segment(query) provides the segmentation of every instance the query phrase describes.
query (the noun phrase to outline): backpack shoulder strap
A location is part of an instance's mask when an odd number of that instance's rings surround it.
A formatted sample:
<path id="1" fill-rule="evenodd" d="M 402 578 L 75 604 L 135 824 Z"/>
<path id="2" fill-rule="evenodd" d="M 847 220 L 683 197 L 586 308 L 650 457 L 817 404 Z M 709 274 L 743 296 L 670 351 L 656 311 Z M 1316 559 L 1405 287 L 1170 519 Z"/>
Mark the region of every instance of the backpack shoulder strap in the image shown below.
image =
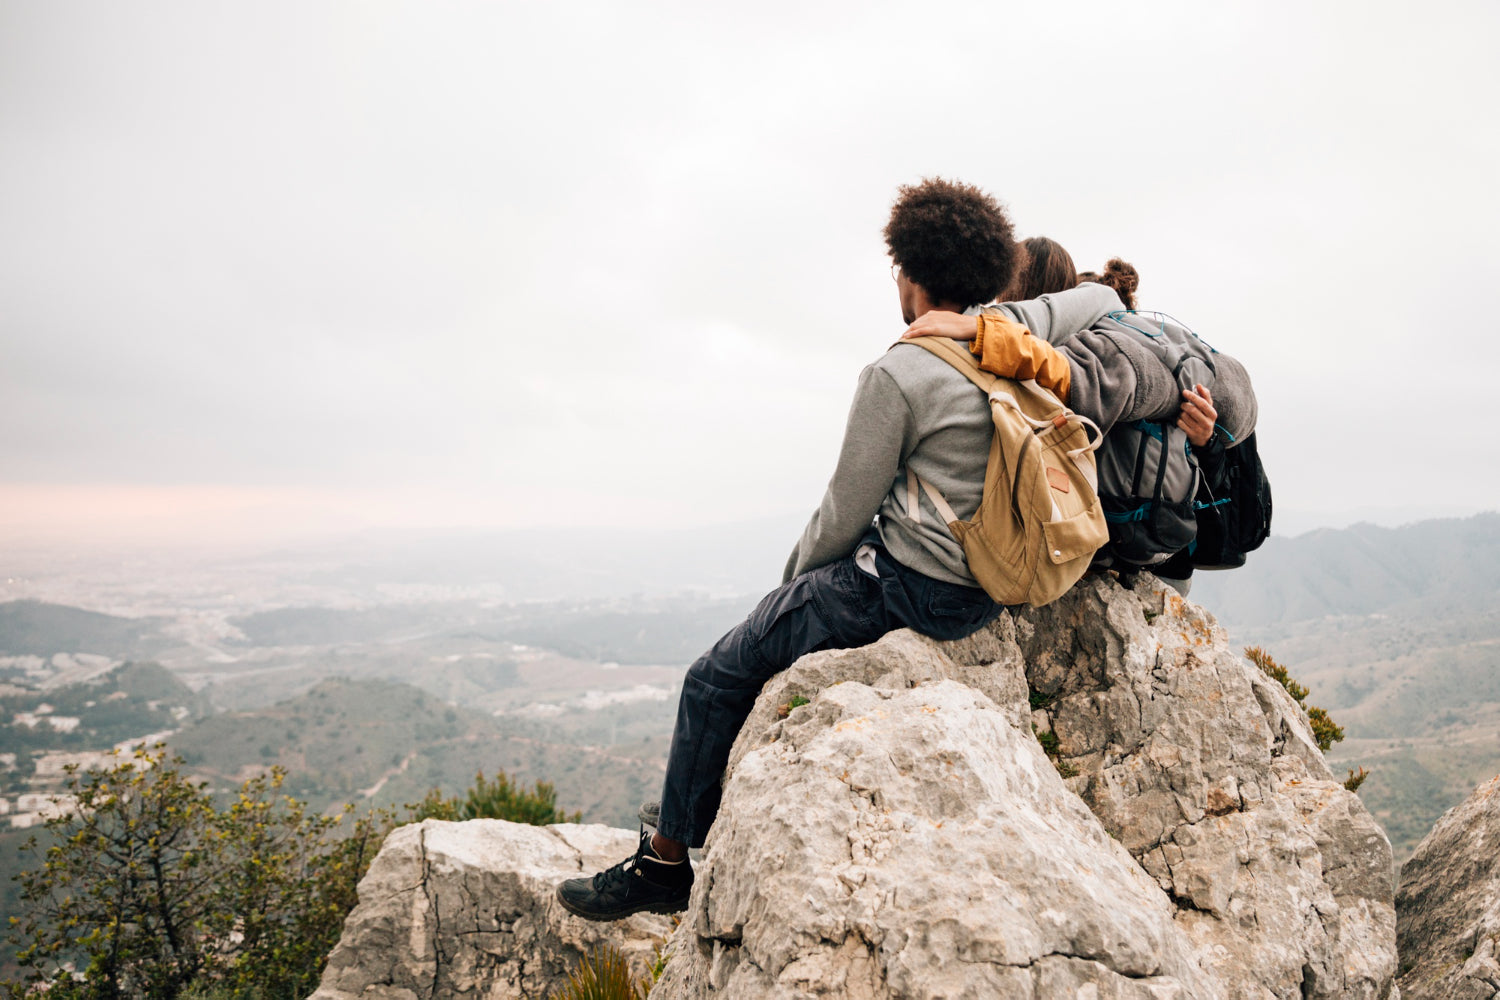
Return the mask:
<path id="1" fill-rule="evenodd" d="M 1009 391 L 1005 395 L 1023 395 L 1031 397 L 1036 405 L 1052 416 L 1067 410 L 1054 393 L 1036 384 L 1034 380 L 1007 379 L 981 369 L 977 358 L 962 344 L 947 338 L 932 336 L 899 341 L 923 347 L 946 361 L 962 373 L 988 396 L 1003 382 Z M 1025 414 L 1019 402 L 1015 407 L 1017 413 Z M 1041 425 L 1033 420 L 1035 426 Z"/>
<path id="2" fill-rule="evenodd" d="M 943 359 L 963 374 L 986 394 L 992 389 L 998 377 L 981 369 L 977 360 L 969 350 L 958 342 L 945 337 L 930 336 L 913 338 L 898 342 L 912 344 L 923 348 Z"/>

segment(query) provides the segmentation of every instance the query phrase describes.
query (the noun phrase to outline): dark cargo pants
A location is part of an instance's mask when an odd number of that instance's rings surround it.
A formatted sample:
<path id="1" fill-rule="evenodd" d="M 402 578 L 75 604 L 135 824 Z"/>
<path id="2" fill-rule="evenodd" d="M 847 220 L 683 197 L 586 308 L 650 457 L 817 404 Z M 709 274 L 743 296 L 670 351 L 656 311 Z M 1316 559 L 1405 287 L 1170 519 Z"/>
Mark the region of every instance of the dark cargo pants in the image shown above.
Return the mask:
<path id="1" fill-rule="evenodd" d="M 701 848 L 719 807 L 720 781 L 734 741 L 765 682 L 808 652 L 862 646 L 904 626 L 938 639 L 962 638 L 983 626 L 1004 610 L 981 590 L 936 580 L 900 565 L 876 543 L 878 580 L 858 568 L 852 556 L 803 574 L 769 594 L 742 624 L 735 627 L 689 668 L 682 688 L 664 783 L 658 831 L 668 838 Z"/>

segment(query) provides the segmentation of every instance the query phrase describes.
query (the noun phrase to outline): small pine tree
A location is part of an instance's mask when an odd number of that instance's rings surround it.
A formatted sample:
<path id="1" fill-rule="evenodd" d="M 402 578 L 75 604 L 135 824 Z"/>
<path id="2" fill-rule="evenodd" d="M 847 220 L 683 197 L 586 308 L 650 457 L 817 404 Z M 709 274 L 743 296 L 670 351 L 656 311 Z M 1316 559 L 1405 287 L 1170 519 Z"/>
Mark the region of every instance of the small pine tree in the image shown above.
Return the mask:
<path id="1" fill-rule="evenodd" d="M 550 783 L 538 780 L 530 791 L 516 783 L 502 770 L 491 781 L 482 771 L 476 774 L 475 782 L 462 797 L 444 797 L 439 789 L 433 788 L 421 802 L 408 807 L 412 823 L 428 818 L 455 821 L 489 818 L 540 826 L 556 823 L 579 822 L 582 812 L 569 813 L 557 808 L 555 787 Z"/>
<path id="2" fill-rule="evenodd" d="M 1333 743 L 1342 741 L 1345 737 L 1344 729 L 1334 723 L 1325 710 L 1316 706 L 1307 706 L 1307 712 L 1310 724 L 1319 748 L 1325 752 L 1329 750 Z"/>
<path id="3" fill-rule="evenodd" d="M 40 993 L 59 1000 L 176 1000 L 189 992 L 245 998 L 305 996 L 316 988 L 323 964 L 356 900 L 355 888 L 393 821 L 387 813 L 373 813 L 344 826 L 348 813 L 330 817 L 308 815 L 305 804 L 279 794 L 284 772 L 276 768 L 244 784 L 227 808 L 219 809 L 205 786 L 182 772 L 183 761 L 159 746 L 120 756 L 110 769 L 68 772 L 67 789 L 77 808 L 46 822 L 55 844 L 42 852 L 42 866 L 18 875 L 25 912 L 10 922 L 24 981 L 5 984 L 13 998 Z M 34 839 L 26 849 L 39 853 Z"/>
<path id="4" fill-rule="evenodd" d="M 535 825 L 546 825 L 554 823 L 579 822 L 581 814 L 557 810 L 555 788 L 551 783 L 538 780 L 530 791 L 513 782 L 504 771 L 499 771 L 493 781 L 487 781 L 483 772 L 477 773 L 475 783 L 467 792 L 461 808 L 462 819 L 494 818 Z"/>

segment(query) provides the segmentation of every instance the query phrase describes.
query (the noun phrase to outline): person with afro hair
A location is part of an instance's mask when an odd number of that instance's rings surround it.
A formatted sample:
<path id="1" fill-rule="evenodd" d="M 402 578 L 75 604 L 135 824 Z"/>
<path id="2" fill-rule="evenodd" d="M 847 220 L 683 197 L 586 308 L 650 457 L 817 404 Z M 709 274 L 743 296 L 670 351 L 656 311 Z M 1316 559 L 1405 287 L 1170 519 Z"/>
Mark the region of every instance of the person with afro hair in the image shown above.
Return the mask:
<path id="1" fill-rule="evenodd" d="M 1000 205 L 975 187 L 935 178 L 901 188 L 884 233 L 900 286 L 903 321 L 909 324 L 926 309 L 919 309 L 912 293 L 921 288 L 930 307 L 959 311 L 991 301 L 1010 284 L 1024 252 L 1016 244 L 1012 224 Z"/>
<path id="2" fill-rule="evenodd" d="M 786 564 L 783 583 L 688 669 L 681 692 L 660 802 L 642 806 L 642 836 L 635 854 L 596 876 L 568 879 L 557 888 L 560 904 L 587 919 L 612 920 L 645 910 L 662 913 L 684 909 L 694 880 L 688 850 L 702 845 L 719 807 L 721 779 L 734 741 L 765 682 L 808 652 L 862 646 L 904 626 L 938 639 L 958 639 L 977 630 L 1003 612 L 971 575 L 961 546 L 925 491 L 908 510 L 907 469 L 936 488 L 960 519 L 972 519 L 980 503 L 993 430 L 989 401 L 958 369 L 916 344 L 898 343 L 861 371 L 840 452 L 826 492 Z M 903 323 L 937 309 L 974 313 L 1011 284 L 1020 256 L 1009 217 L 999 203 L 976 187 L 936 178 L 900 188 L 884 229 Z M 1092 284 L 1049 314 L 1059 324 L 1082 330 L 1119 302 L 1111 290 Z M 898 329 L 874 332 L 872 345 L 888 345 Z"/>

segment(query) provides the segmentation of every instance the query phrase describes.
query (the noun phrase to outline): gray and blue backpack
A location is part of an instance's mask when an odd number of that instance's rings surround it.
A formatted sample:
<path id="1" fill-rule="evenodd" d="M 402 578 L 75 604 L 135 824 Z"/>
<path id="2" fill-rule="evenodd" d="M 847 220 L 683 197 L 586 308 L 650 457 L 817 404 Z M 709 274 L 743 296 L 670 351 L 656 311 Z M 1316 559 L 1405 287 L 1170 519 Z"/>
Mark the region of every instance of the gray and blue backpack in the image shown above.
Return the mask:
<path id="1" fill-rule="evenodd" d="M 1193 551 L 1195 564 L 1204 568 L 1230 568 L 1244 563 L 1244 553 L 1259 546 L 1269 532 L 1270 490 L 1250 433 L 1242 443 L 1226 437 L 1215 443 L 1218 448 L 1227 442 L 1227 476 L 1216 491 L 1207 481 L 1191 443 L 1173 418 L 1159 421 L 1141 420 L 1113 425 L 1096 455 L 1099 497 L 1109 529 L 1110 541 L 1095 555 L 1094 566 L 1128 570 L 1158 566 L 1183 550 Z M 1161 313 L 1116 312 L 1107 317 L 1110 325 L 1152 350 L 1182 390 L 1200 384 L 1214 388 L 1220 354 L 1186 326 Z"/>
<path id="2" fill-rule="evenodd" d="M 1109 532 L 1109 542 L 1095 556 L 1094 566 L 1128 569 L 1148 568 L 1164 562 L 1193 543 L 1197 532 L 1197 507 L 1202 474 L 1185 433 L 1173 422 L 1140 420 L 1113 426 L 1096 454 L 1100 500 Z"/>

